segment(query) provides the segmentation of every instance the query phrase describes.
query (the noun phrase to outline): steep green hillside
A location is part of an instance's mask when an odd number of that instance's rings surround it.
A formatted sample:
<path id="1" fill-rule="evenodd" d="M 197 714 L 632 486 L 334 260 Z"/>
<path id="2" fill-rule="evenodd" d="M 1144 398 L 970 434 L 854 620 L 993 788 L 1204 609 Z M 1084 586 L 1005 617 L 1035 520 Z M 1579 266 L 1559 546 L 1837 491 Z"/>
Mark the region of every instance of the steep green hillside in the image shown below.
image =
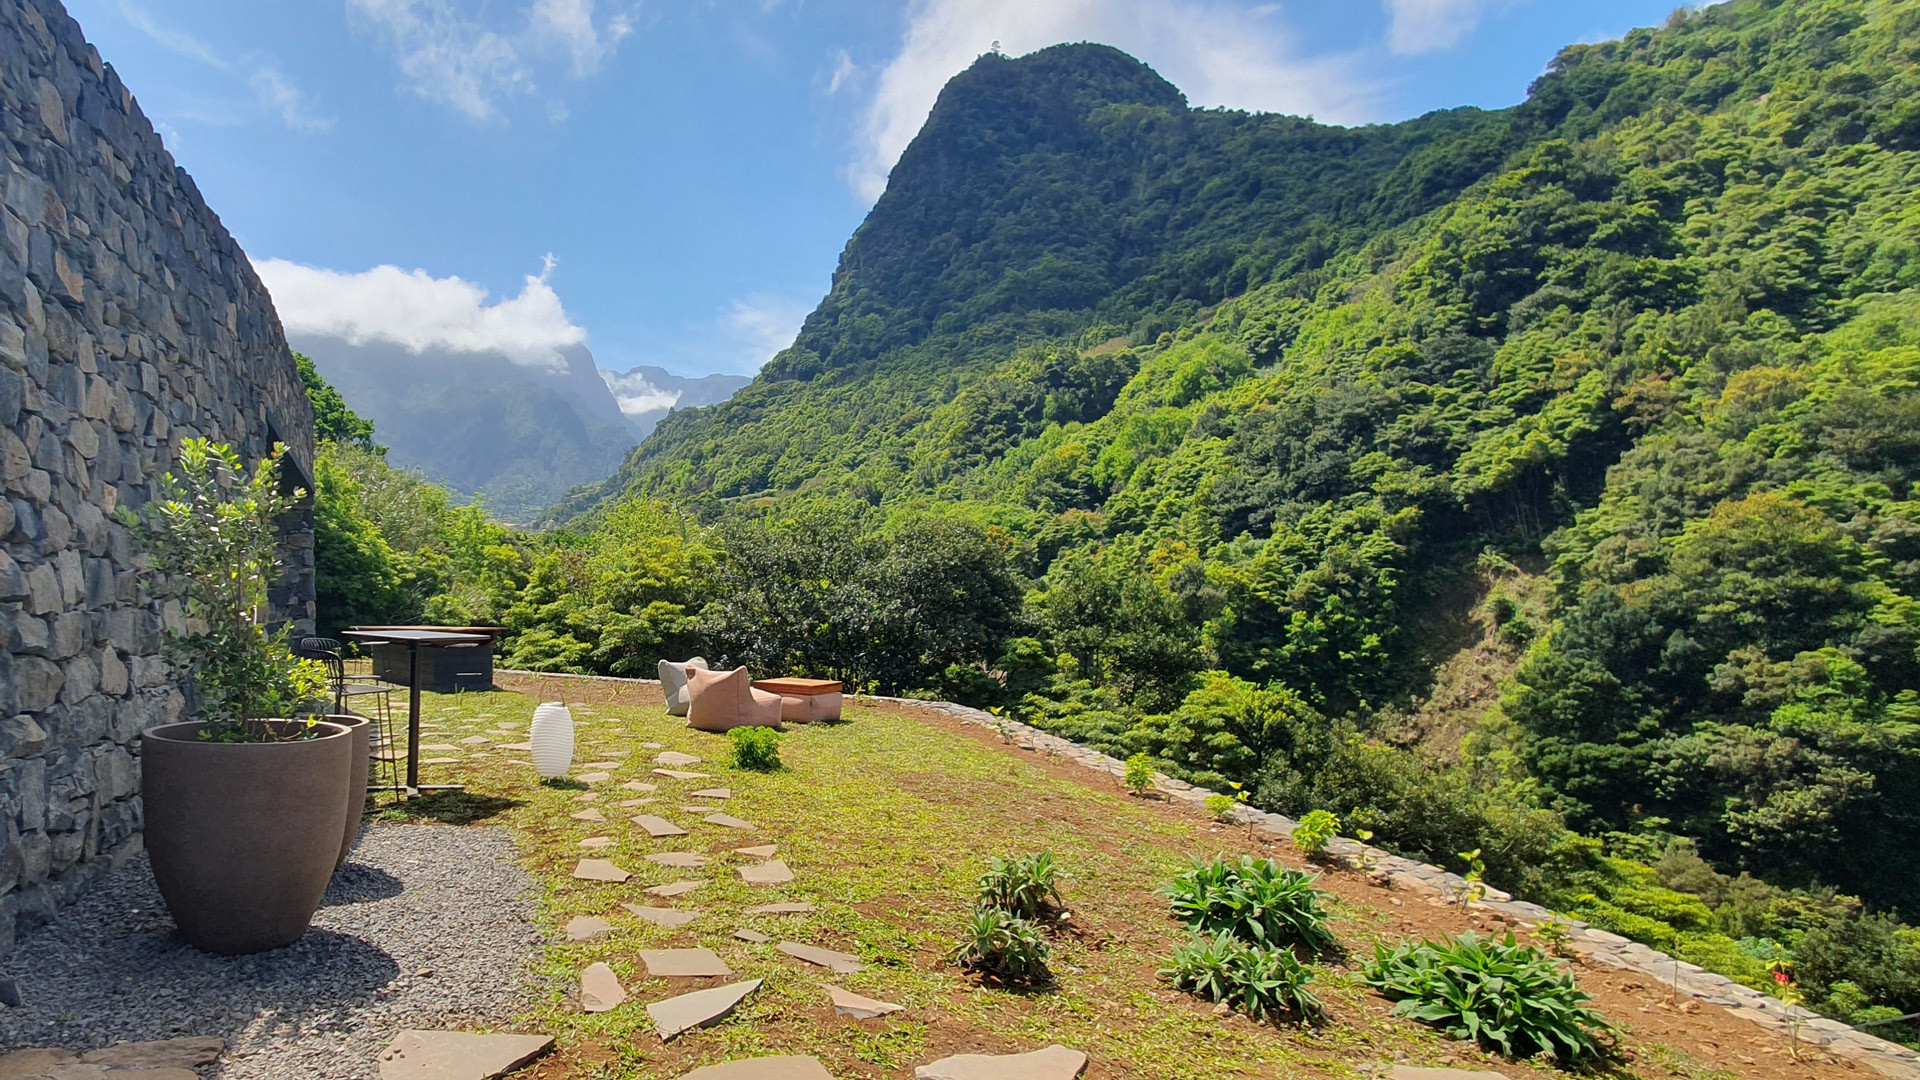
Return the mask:
<path id="1" fill-rule="evenodd" d="M 1297 812 L 1325 807 L 1399 848 L 1463 866 L 1482 858 L 1495 880 L 1758 984 L 1785 957 L 1830 1013 L 1851 1017 L 1867 1001 L 1920 1010 L 1920 938 L 1859 906 L 1920 913 L 1920 759 L 1920 28 L 1913 0 L 1733 0 L 1608 43 L 1565 49 L 1522 106 L 1357 130 L 1185 107 L 1174 90 L 1120 53 L 1090 45 L 982 60 L 948 86 L 794 345 L 728 405 L 676 414 L 600 489 L 575 495 L 579 526 L 555 543 L 632 567 L 638 545 L 605 534 L 658 518 L 648 542 L 673 547 L 695 527 L 615 496 L 662 498 L 711 523 L 720 600 L 700 612 L 697 572 L 621 570 L 627 593 L 553 563 L 509 622 L 563 665 L 614 667 L 676 633 L 762 666 L 805 663 L 877 685 L 992 701 L 1045 725 Z M 870 562 L 835 531 L 876 535 L 904 581 L 998 581 L 977 543 L 940 568 L 928 517 L 971 520 L 1032 588 L 998 651 L 951 652 L 900 631 L 939 598 L 888 605 L 890 586 L 834 593 Z M 1441 763 L 1400 746 L 1473 605 L 1522 656 L 1478 728 Z M 754 585 L 756 564 L 823 568 L 786 600 Z M 624 644 L 597 635 L 618 616 L 645 630 Z"/>

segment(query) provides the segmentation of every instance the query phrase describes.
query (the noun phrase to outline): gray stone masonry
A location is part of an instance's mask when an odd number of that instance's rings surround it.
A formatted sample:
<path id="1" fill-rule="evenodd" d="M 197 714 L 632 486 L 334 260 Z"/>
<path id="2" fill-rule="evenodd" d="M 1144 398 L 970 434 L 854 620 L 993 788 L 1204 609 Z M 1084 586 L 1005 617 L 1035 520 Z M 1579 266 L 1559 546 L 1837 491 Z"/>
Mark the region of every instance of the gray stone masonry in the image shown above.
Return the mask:
<path id="1" fill-rule="evenodd" d="M 271 303 L 245 256 L 168 153 L 129 93 L 56 0 L 0 0 L 0 953 L 140 848 L 138 733 L 182 716 L 183 694 L 161 653 L 165 631 L 184 622 L 178 603 L 153 601 L 144 588 L 131 535 L 114 517 L 115 508 L 142 506 L 188 436 L 230 442 L 254 460 L 278 440 L 290 446 L 289 482 L 310 487 L 314 423 Z M 304 505 L 286 520 L 288 571 L 271 591 L 276 619 L 311 627 L 313 589 L 312 509 Z"/>
<path id="2" fill-rule="evenodd" d="M 1353 869 L 1365 864 L 1392 887 L 1462 899 L 1476 909 L 1491 911 L 1518 923 L 1536 925 L 1552 919 L 1566 927 L 1570 946 L 1593 964 L 1643 973 L 1683 995 L 1722 1007 L 1735 1016 L 1783 1034 L 1797 1028 L 1799 1039 L 1843 1058 L 1859 1062 L 1894 1080 L 1920 1080 L 1920 1053 L 1800 1008 L 1648 947 L 1485 886 L 1475 888 L 1457 874 L 1338 837 L 1329 846 L 1329 855 Z M 996 731 L 1022 749 L 1054 755 L 1117 779 L 1125 775 L 1125 762 L 1033 727 L 952 702 L 868 696 L 855 700 L 923 708 Z M 1232 819 L 1275 838 L 1290 839 L 1296 823 L 1285 816 L 1240 805 Z M 1216 792 L 1156 773 L 1155 787 L 1172 798 L 1199 806 Z M 522 674 L 547 679 L 568 679 L 658 686 L 658 681 L 501 670 L 498 674 Z"/>

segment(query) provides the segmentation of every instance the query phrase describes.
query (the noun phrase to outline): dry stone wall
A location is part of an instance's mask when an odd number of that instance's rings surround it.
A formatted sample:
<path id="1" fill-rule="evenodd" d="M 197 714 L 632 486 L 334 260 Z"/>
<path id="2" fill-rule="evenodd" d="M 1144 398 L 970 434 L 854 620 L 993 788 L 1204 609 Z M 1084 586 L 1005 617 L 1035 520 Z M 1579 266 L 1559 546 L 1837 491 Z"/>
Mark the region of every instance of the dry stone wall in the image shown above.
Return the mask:
<path id="1" fill-rule="evenodd" d="M 165 631 L 183 624 L 178 603 L 157 603 L 143 590 L 129 531 L 114 520 L 114 509 L 144 504 L 186 437 L 212 436 L 257 459 L 277 440 L 289 445 L 291 481 L 310 487 L 313 420 L 270 300 L 242 252 L 161 143 L 129 93 L 55 0 L 0 0 L 0 486 L 0 911 L 0 951 L 11 947 L 18 930 L 42 921 L 139 848 L 138 732 L 182 716 L 183 695 L 161 654 Z M 313 589 L 311 510 L 302 507 L 285 522 L 289 571 L 271 592 L 277 618 L 311 627 Z"/>

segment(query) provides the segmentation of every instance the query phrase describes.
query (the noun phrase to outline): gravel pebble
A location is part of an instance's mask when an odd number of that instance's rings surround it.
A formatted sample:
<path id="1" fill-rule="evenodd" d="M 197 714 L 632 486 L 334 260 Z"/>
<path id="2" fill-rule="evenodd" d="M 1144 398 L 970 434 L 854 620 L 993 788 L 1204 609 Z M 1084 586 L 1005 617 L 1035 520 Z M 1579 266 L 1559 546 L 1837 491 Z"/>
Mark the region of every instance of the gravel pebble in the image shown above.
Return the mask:
<path id="1" fill-rule="evenodd" d="M 0 1011 L 0 1044 L 62 1047 L 77 1052 L 121 1041 L 211 1034 L 228 1040 L 228 1051 L 209 1075 L 232 1080 L 377 1077 L 376 1054 L 403 1028 L 463 1028 L 507 1023 L 529 1003 L 529 960 L 544 942 L 532 923 L 535 893 L 507 830 L 487 827 L 373 825 L 336 876 L 308 934 L 288 948 L 244 957 L 218 957 L 189 947 L 177 937 L 142 854 L 18 945 L 4 966 L 18 981 L 27 1005 Z"/>

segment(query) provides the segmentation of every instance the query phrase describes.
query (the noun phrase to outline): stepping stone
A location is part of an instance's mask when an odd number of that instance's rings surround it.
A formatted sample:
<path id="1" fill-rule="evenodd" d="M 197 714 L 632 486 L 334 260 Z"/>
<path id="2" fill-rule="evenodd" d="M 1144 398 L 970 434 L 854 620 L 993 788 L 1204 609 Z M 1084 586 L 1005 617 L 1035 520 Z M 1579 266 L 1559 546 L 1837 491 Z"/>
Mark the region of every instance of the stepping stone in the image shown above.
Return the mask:
<path id="1" fill-rule="evenodd" d="M 781 902 L 748 909 L 748 914 L 772 914 L 772 915 L 809 913 L 815 910 L 815 905 L 808 902 Z"/>
<path id="2" fill-rule="evenodd" d="M 504 744 L 497 748 L 504 750 L 527 752 L 531 752 L 533 748 L 531 742 L 521 742 L 517 743 Z"/>
<path id="3" fill-rule="evenodd" d="M 845 974 L 856 973 L 865 969 L 857 957 L 844 953 L 790 941 L 782 941 L 775 947 L 782 952 L 807 962 L 828 968 L 836 973 Z"/>
<path id="4" fill-rule="evenodd" d="M 608 750 L 603 752 L 605 756 L 612 758 L 622 759 L 631 755 L 631 751 L 621 750 Z"/>
<path id="5" fill-rule="evenodd" d="M 595 770 L 609 770 L 618 768 L 621 763 L 617 761 L 596 761 L 584 763 L 581 767 L 586 769 Z"/>
<path id="6" fill-rule="evenodd" d="M 460 743 L 470 746 L 476 746 L 491 745 L 493 740 L 483 736 L 475 735 L 461 739 Z"/>
<path id="7" fill-rule="evenodd" d="M 632 904 L 622 904 L 626 910 L 637 917 L 657 925 L 673 928 L 684 926 L 697 918 L 701 913 L 676 909 L 651 907 Z"/>
<path id="8" fill-rule="evenodd" d="M 624 782 L 621 787 L 626 790 L 644 793 L 652 793 L 657 791 L 657 785 L 636 780 Z"/>
<path id="9" fill-rule="evenodd" d="M 79 1058 L 64 1049 L 50 1048 L 30 1048 L 0 1055 L 0 1077 L 38 1077 L 46 1075 L 58 1075 L 56 1067 L 76 1064 Z"/>
<path id="10" fill-rule="evenodd" d="M 1020 1055 L 957 1055 L 916 1067 L 915 1080 L 1073 1080 L 1086 1069 L 1087 1054 L 1055 1044 L 1042 1050 Z"/>
<path id="11" fill-rule="evenodd" d="M 868 998 L 829 984 L 828 989 L 837 1013 L 851 1016 L 858 1019 L 869 1019 L 904 1010 L 904 1006 Z"/>
<path id="12" fill-rule="evenodd" d="M 570 814 L 571 818 L 578 821 L 604 823 L 608 820 L 601 811 L 595 808 L 589 808 Z"/>
<path id="13" fill-rule="evenodd" d="M 215 1062 L 226 1047 L 225 1041 L 217 1037 L 190 1036 L 162 1040 L 120 1043 L 82 1054 L 79 1059 L 82 1063 L 108 1069 L 146 1070 L 191 1069 Z"/>
<path id="14" fill-rule="evenodd" d="M 686 780 L 710 778 L 709 774 L 682 771 L 663 768 L 652 769 L 652 774 L 676 780 Z"/>
<path id="15" fill-rule="evenodd" d="M 616 805 L 624 808 L 632 808 L 651 804 L 659 801 L 655 798 L 641 798 L 622 801 Z"/>
<path id="16" fill-rule="evenodd" d="M 686 894 L 703 886 L 705 881 L 678 881 L 649 888 L 644 890 L 649 894 L 667 898 Z"/>
<path id="17" fill-rule="evenodd" d="M 739 940 L 756 944 L 763 944 L 772 941 L 770 937 L 748 928 L 743 928 L 733 932 L 733 937 Z"/>
<path id="18" fill-rule="evenodd" d="M 591 850 L 603 849 L 614 846 L 616 842 L 612 837 L 596 836 L 581 840 L 578 845 L 581 848 Z"/>
<path id="19" fill-rule="evenodd" d="M 675 751 L 665 751 L 655 756 L 653 760 L 656 764 L 664 766 L 682 766 L 698 764 L 703 760 L 699 757 Z"/>
<path id="20" fill-rule="evenodd" d="M 609 773 L 603 772 L 590 772 L 583 774 L 576 778 L 579 782 L 586 783 L 590 783 L 605 782 L 611 778 Z"/>
<path id="21" fill-rule="evenodd" d="M 1487 1070 L 1476 1070 L 1449 1068 L 1419 1067 L 1396 1065 L 1392 1067 L 1391 1080 L 1490 1080 L 1494 1077 L 1500 1077 L 1505 1080 L 1504 1075 Z"/>
<path id="22" fill-rule="evenodd" d="M 688 834 L 685 830 L 662 818 L 651 814 L 637 816 L 632 819 L 633 823 L 655 838 Z"/>
<path id="23" fill-rule="evenodd" d="M 680 1080 L 834 1080 L 817 1057 L 802 1055 L 783 1055 L 743 1059 L 703 1067 L 683 1075 Z"/>
<path id="24" fill-rule="evenodd" d="M 627 880 L 632 875 L 607 860 L 597 859 L 582 859 L 572 874 L 573 878 L 584 880 L 620 883 Z"/>
<path id="25" fill-rule="evenodd" d="M 689 793 L 688 798 L 700 798 L 722 800 L 727 800 L 731 798 L 730 788 L 710 788 L 698 790 Z"/>
<path id="26" fill-rule="evenodd" d="M 709 805 L 707 806 L 681 806 L 681 811 L 685 813 L 703 815 L 715 812 L 719 808 Z"/>
<path id="27" fill-rule="evenodd" d="M 762 845 L 733 849 L 736 854 L 763 859 L 770 859 L 777 853 L 778 844 Z"/>
<path id="28" fill-rule="evenodd" d="M 461 748 L 454 744 L 444 743 L 422 743 L 420 749 L 430 751 L 457 751 Z"/>
<path id="29" fill-rule="evenodd" d="M 751 830 L 757 828 L 753 824 L 733 816 L 722 813 L 714 813 L 706 816 L 703 820 L 709 823 L 742 830 Z"/>
<path id="30" fill-rule="evenodd" d="M 380 1080 L 490 1080 L 515 1070 L 550 1050 L 554 1040 L 548 1036 L 407 1030 L 402 1032 L 378 1057 Z"/>
<path id="31" fill-rule="evenodd" d="M 794 880 L 794 874 L 782 860 L 774 859 L 762 863 L 737 867 L 738 872 L 742 879 L 748 883 L 766 885 L 787 883 Z"/>
<path id="32" fill-rule="evenodd" d="M 706 948 L 639 950 L 639 956 L 646 967 L 649 975 L 659 977 L 706 977 L 729 976 L 734 973 L 716 953 Z"/>
<path id="33" fill-rule="evenodd" d="M 587 792 L 574 795 L 574 801 L 591 803 L 597 801 L 603 797 L 601 792 Z"/>
<path id="34" fill-rule="evenodd" d="M 691 852 L 664 852 L 646 855 L 645 860 L 662 865 L 685 868 L 694 868 L 706 866 L 709 861 L 707 856 Z"/>
<path id="35" fill-rule="evenodd" d="M 640 744 L 643 748 L 654 749 L 663 749 L 663 744 L 656 742 L 644 742 Z"/>
<path id="36" fill-rule="evenodd" d="M 647 1009 L 662 1040 L 667 1041 L 686 1031 L 714 1024 L 731 1013 L 743 999 L 760 985 L 763 980 L 755 979 L 682 995 L 648 1005 Z"/>
<path id="37" fill-rule="evenodd" d="M 419 763 L 423 765 L 434 765 L 458 763 L 461 759 L 457 757 L 433 757 L 422 759 Z"/>
<path id="38" fill-rule="evenodd" d="M 603 936 L 613 930 L 612 925 L 599 917 L 582 916 L 571 919 L 564 928 L 570 941 L 587 941 Z"/>
<path id="39" fill-rule="evenodd" d="M 626 992 L 609 966 L 601 962 L 597 962 L 584 969 L 581 975 L 580 997 L 582 1009 L 590 1013 L 610 1011 L 626 1000 Z"/>

